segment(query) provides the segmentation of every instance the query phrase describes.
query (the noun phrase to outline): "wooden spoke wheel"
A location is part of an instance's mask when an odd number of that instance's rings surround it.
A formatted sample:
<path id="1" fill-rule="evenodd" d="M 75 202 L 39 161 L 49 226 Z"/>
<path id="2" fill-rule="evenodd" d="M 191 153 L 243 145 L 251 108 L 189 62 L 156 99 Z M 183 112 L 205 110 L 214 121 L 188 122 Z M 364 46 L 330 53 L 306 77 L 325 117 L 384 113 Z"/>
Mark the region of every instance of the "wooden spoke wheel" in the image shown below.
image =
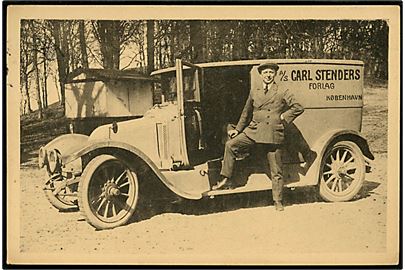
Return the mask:
<path id="1" fill-rule="evenodd" d="M 79 186 L 79 206 L 80 210 L 90 224 L 98 229 L 107 229 L 112 228 L 126 224 L 130 219 L 134 212 L 137 204 L 138 196 L 138 184 L 136 172 L 130 170 L 125 164 L 113 156 L 107 155 L 100 155 L 89 162 L 84 171 Z"/>
<path id="2" fill-rule="evenodd" d="M 47 172 L 45 176 L 49 179 L 45 184 L 43 189 L 46 197 L 53 207 L 57 208 L 58 210 L 63 211 L 69 210 L 77 208 L 77 191 L 78 185 L 77 183 L 70 185 L 66 185 L 66 180 L 61 175 L 55 174 L 51 178 Z"/>
<path id="3" fill-rule="evenodd" d="M 362 186 L 365 176 L 365 162 L 364 157 L 359 147 L 355 143 L 348 141 L 341 141 L 336 143 L 326 151 L 322 160 L 320 174 L 320 196 L 327 201 L 346 201 L 352 199 L 358 192 Z"/>

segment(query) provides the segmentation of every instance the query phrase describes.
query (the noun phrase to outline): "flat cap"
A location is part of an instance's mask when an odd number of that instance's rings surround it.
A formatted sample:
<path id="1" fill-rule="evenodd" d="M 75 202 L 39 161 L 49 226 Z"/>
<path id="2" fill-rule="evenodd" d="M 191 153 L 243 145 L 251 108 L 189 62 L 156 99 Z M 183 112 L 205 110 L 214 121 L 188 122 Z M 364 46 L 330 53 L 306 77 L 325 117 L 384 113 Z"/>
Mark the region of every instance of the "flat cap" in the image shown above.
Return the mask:
<path id="1" fill-rule="evenodd" d="M 272 69 L 276 71 L 278 71 L 279 67 L 277 64 L 273 63 L 263 63 L 258 66 L 258 72 L 260 73 L 265 69 Z"/>

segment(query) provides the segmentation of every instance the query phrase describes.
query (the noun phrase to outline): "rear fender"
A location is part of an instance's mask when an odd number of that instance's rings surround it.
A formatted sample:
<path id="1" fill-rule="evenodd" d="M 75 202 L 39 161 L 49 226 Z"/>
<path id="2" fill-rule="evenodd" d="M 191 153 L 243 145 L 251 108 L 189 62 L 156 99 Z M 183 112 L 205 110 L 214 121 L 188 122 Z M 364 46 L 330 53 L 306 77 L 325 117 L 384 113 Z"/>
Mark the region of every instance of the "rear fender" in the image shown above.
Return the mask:
<path id="1" fill-rule="evenodd" d="M 366 140 L 359 132 L 352 130 L 333 130 L 326 133 L 318 139 L 311 149 L 317 153 L 317 157 L 316 159 L 310 168 L 307 173 L 309 181 L 308 185 L 317 185 L 319 180 L 320 167 L 323 155 L 324 155 L 328 147 L 336 142 L 341 141 L 352 141 L 358 145 L 366 159 L 366 164 L 370 164 L 370 160 L 374 160 L 374 156 L 372 153 Z"/>
<path id="2" fill-rule="evenodd" d="M 203 196 L 199 194 L 191 194 L 182 190 L 177 187 L 164 176 L 156 165 L 139 149 L 131 145 L 122 142 L 112 141 L 111 140 L 107 141 L 103 140 L 104 141 L 92 141 L 76 152 L 71 154 L 72 155 L 62 157 L 62 163 L 68 166 L 71 163 L 81 159 L 84 167 L 89 160 L 94 157 L 101 154 L 109 154 L 121 159 L 128 167 L 133 168 L 142 163 L 141 165 L 146 165 L 167 188 L 179 196 L 188 199 L 199 199 Z"/>

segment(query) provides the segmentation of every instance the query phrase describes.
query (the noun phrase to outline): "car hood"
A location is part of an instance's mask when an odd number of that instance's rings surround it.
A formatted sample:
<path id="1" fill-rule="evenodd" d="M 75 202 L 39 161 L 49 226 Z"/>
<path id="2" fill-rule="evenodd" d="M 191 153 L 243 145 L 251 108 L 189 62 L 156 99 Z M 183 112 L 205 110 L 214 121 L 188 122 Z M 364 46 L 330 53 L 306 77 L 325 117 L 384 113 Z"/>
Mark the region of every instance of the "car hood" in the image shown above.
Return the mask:
<path id="1" fill-rule="evenodd" d="M 92 132 L 89 138 L 89 142 L 93 141 L 108 140 L 125 143 L 137 148 L 146 154 L 150 158 L 153 160 L 159 160 L 158 154 L 157 137 L 157 123 L 168 123 L 177 117 L 178 113 L 177 106 L 171 103 L 169 104 L 155 106 L 144 115 L 144 117 L 137 119 L 120 122 L 116 123 L 118 128 L 116 133 L 113 132 L 112 124 L 100 126 Z"/>

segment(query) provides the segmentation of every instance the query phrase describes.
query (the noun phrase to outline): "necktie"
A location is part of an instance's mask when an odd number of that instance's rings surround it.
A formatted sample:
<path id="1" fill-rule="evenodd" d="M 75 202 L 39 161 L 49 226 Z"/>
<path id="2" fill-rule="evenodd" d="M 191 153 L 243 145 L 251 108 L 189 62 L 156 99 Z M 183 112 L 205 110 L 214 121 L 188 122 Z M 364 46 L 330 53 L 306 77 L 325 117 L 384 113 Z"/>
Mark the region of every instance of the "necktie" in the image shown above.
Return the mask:
<path id="1" fill-rule="evenodd" d="M 268 94 L 267 93 L 269 90 L 269 84 L 266 84 L 264 88 L 264 94 Z"/>

